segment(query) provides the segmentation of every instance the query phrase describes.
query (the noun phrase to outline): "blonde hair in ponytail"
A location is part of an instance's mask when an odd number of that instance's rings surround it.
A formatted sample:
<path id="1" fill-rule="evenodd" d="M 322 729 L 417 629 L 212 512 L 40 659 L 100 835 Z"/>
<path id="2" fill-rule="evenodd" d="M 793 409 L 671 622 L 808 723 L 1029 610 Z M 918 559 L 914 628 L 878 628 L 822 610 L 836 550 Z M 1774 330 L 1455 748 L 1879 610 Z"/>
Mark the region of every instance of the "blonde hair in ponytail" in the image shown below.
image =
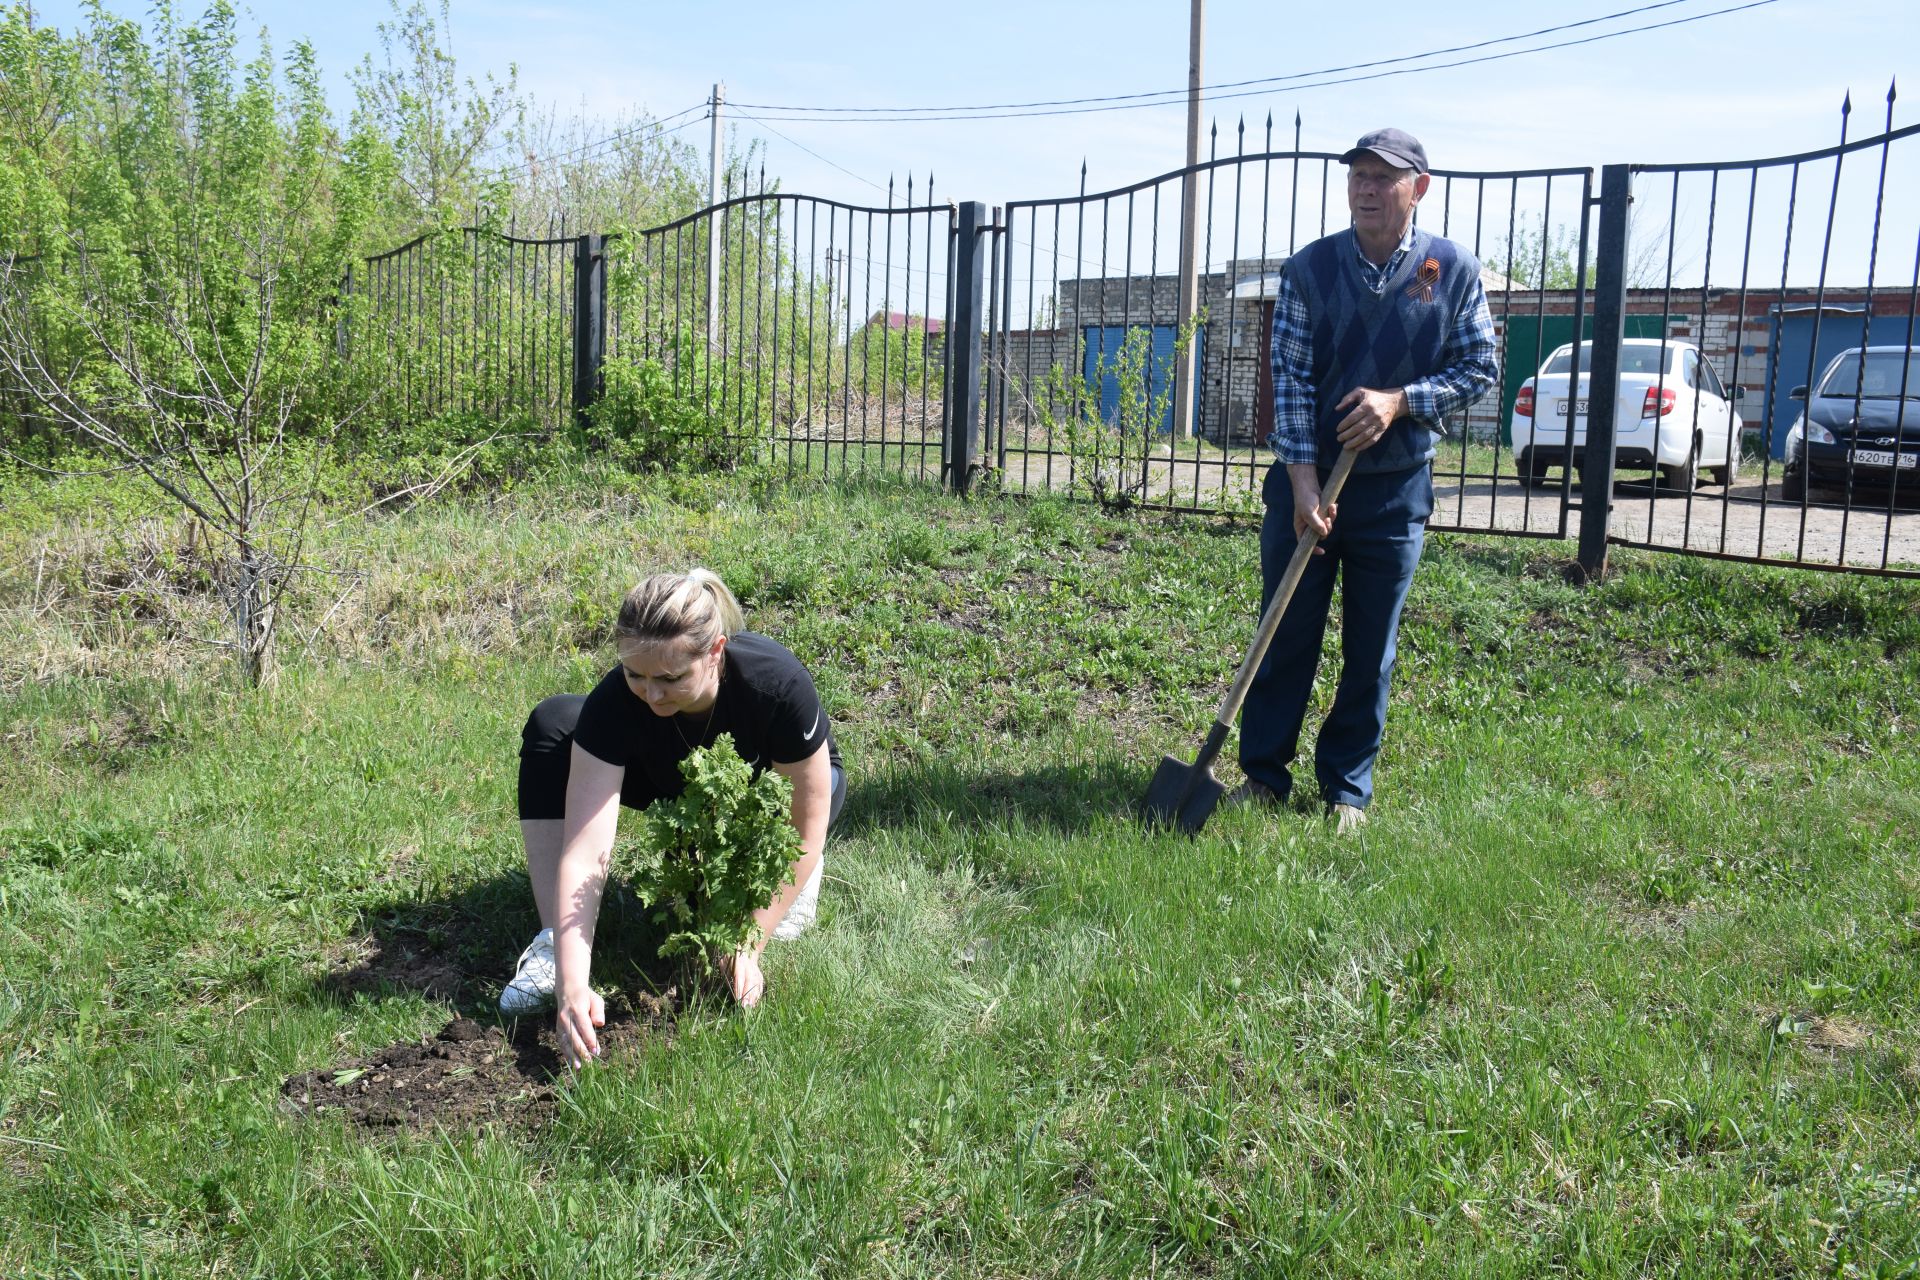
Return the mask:
<path id="1" fill-rule="evenodd" d="M 720 635 L 731 637 L 744 628 L 744 617 L 737 599 L 715 572 L 698 566 L 686 573 L 656 573 L 639 582 L 625 597 L 615 625 L 616 643 L 632 642 L 646 645 L 680 643 L 697 652 L 709 648 Z"/>

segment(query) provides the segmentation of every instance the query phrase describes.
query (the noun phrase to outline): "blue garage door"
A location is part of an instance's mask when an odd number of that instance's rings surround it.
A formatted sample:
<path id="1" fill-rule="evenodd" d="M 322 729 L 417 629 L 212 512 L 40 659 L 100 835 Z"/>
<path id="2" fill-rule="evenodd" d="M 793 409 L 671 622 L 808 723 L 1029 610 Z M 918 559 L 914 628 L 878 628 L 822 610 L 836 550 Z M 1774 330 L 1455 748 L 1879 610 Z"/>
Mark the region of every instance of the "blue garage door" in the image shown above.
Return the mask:
<path id="1" fill-rule="evenodd" d="M 1805 306 L 1773 307 L 1770 316 L 1772 331 L 1768 374 L 1767 437 L 1772 458 L 1783 458 L 1785 436 L 1802 405 L 1789 397 L 1793 388 L 1809 384 L 1809 367 L 1815 380 L 1834 356 L 1849 348 L 1864 345 L 1866 330 L 1864 308 L 1832 306 L 1821 307 Z M 1817 352 L 1814 347 L 1816 315 L 1818 319 Z"/>
<path id="2" fill-rule="evenodd" d="M 1090 383 L 1098 380 L 1101 417 L 1111 424 L 1119 417 L 1120 390 L 1116 367 L 1129 326 L 1087 326 L 1083 331 L 1084 342 L 1083 375 Z M 1133 329 L 1149 329 L 1152 354 L 1146 372 L 1146 397 L 1149 405 L 1166 393 L 1176 379 L 1174 356 L 1177 327 L 1172 325 L 1133 325 Z M 1205 328 L 1198 330 L 1196 345 L 1196 382 L 1205 383 L 1201 373 L 1205 368 Z M 1169 394 L 1155 427 L 1162 435 L 1172 431 L 1173 399 Z M 1195 397 L 1193 420 L 1196 425 L 1202 421 L 1204 397 Z"/>

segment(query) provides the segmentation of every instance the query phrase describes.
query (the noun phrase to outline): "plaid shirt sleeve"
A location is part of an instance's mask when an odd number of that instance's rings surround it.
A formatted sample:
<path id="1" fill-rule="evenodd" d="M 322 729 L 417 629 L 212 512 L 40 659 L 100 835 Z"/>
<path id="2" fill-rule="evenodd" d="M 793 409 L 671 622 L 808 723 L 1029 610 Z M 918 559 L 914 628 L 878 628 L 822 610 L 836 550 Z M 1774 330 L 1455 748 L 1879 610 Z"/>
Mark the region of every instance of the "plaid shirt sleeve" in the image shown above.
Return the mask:
<path id="1" fill-rule="evenodd" d="M 1312 344 L 1309 315 L 1288 274 L 1282 273 L 1276 293 L 1270 353 L 1274 399 L 1274 429 L 1268 440 L 1281 464 L 1312 463 L 1318 461 L 1315 422 L 1315 389 L 1312 379 Z"/>
<path id="2" fill-rule="evenodd" d="M 1482 283 L 1476 275 L 1467 304 L 1457 314 L 1443 351 L 1444 366 L 1439 372 L 1405 385 L 1410 416 L 1437 432 L 1445 434 L 1444 416 L 1464 409 L 1486 393 L 1498 376 L 1496 345 L 1489 305 Z M 1278 322 L 1276 318 L 1276 345 L 1278 336 Z"/>

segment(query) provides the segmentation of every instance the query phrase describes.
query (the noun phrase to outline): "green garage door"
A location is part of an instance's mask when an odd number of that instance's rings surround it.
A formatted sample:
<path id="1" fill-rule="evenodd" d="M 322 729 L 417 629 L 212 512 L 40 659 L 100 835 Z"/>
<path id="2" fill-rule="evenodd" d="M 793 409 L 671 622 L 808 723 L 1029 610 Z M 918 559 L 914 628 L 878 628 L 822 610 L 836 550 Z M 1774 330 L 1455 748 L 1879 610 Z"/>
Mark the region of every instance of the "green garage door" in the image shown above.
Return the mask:
<path id="1" fill-rule="evenodd" d="M 1512 410 L 1519 388 L 1557 347 L 1571 341 L 1573 317 L 1569 315 L 1514 315 L 1507 319 L 1505 327 L 1504 377 L 1500 418 L 1501 445 L 1511 447 L 1510 423 Z M 1629 315 L 1625 317 L 1625 337 L 1659 337 L 1663 329 L 1663 317 L 1656 315 Z M 1583 319 L 1583 340 L 1592 338 L 1592 316 Z"/>

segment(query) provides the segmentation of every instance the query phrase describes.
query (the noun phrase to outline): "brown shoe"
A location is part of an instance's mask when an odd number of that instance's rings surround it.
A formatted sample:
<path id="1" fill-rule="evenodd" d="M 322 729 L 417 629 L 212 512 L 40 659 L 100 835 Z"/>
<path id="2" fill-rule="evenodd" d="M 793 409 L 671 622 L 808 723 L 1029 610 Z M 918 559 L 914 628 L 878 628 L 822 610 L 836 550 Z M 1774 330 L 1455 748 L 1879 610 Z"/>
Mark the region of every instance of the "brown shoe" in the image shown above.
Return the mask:
<path id="1" fill-rule="evenodd" d="M 1222 798 L 1221 807 L 1230 809 L 1254 806 L 1269 810 L 1278 810 L 1284 803 L 1279 795 L 1265 784 L 1249 778 L 1230 791 Z"/>
<path id="2" fill-rule="evenodd" d="M 1368 820 L 1365 810 L 1350 804 L 1336 803 L 1328 807 L 1327 816 L 1334 823 L 1336 835 L 1344 835 L 1365 825 Z"/>

